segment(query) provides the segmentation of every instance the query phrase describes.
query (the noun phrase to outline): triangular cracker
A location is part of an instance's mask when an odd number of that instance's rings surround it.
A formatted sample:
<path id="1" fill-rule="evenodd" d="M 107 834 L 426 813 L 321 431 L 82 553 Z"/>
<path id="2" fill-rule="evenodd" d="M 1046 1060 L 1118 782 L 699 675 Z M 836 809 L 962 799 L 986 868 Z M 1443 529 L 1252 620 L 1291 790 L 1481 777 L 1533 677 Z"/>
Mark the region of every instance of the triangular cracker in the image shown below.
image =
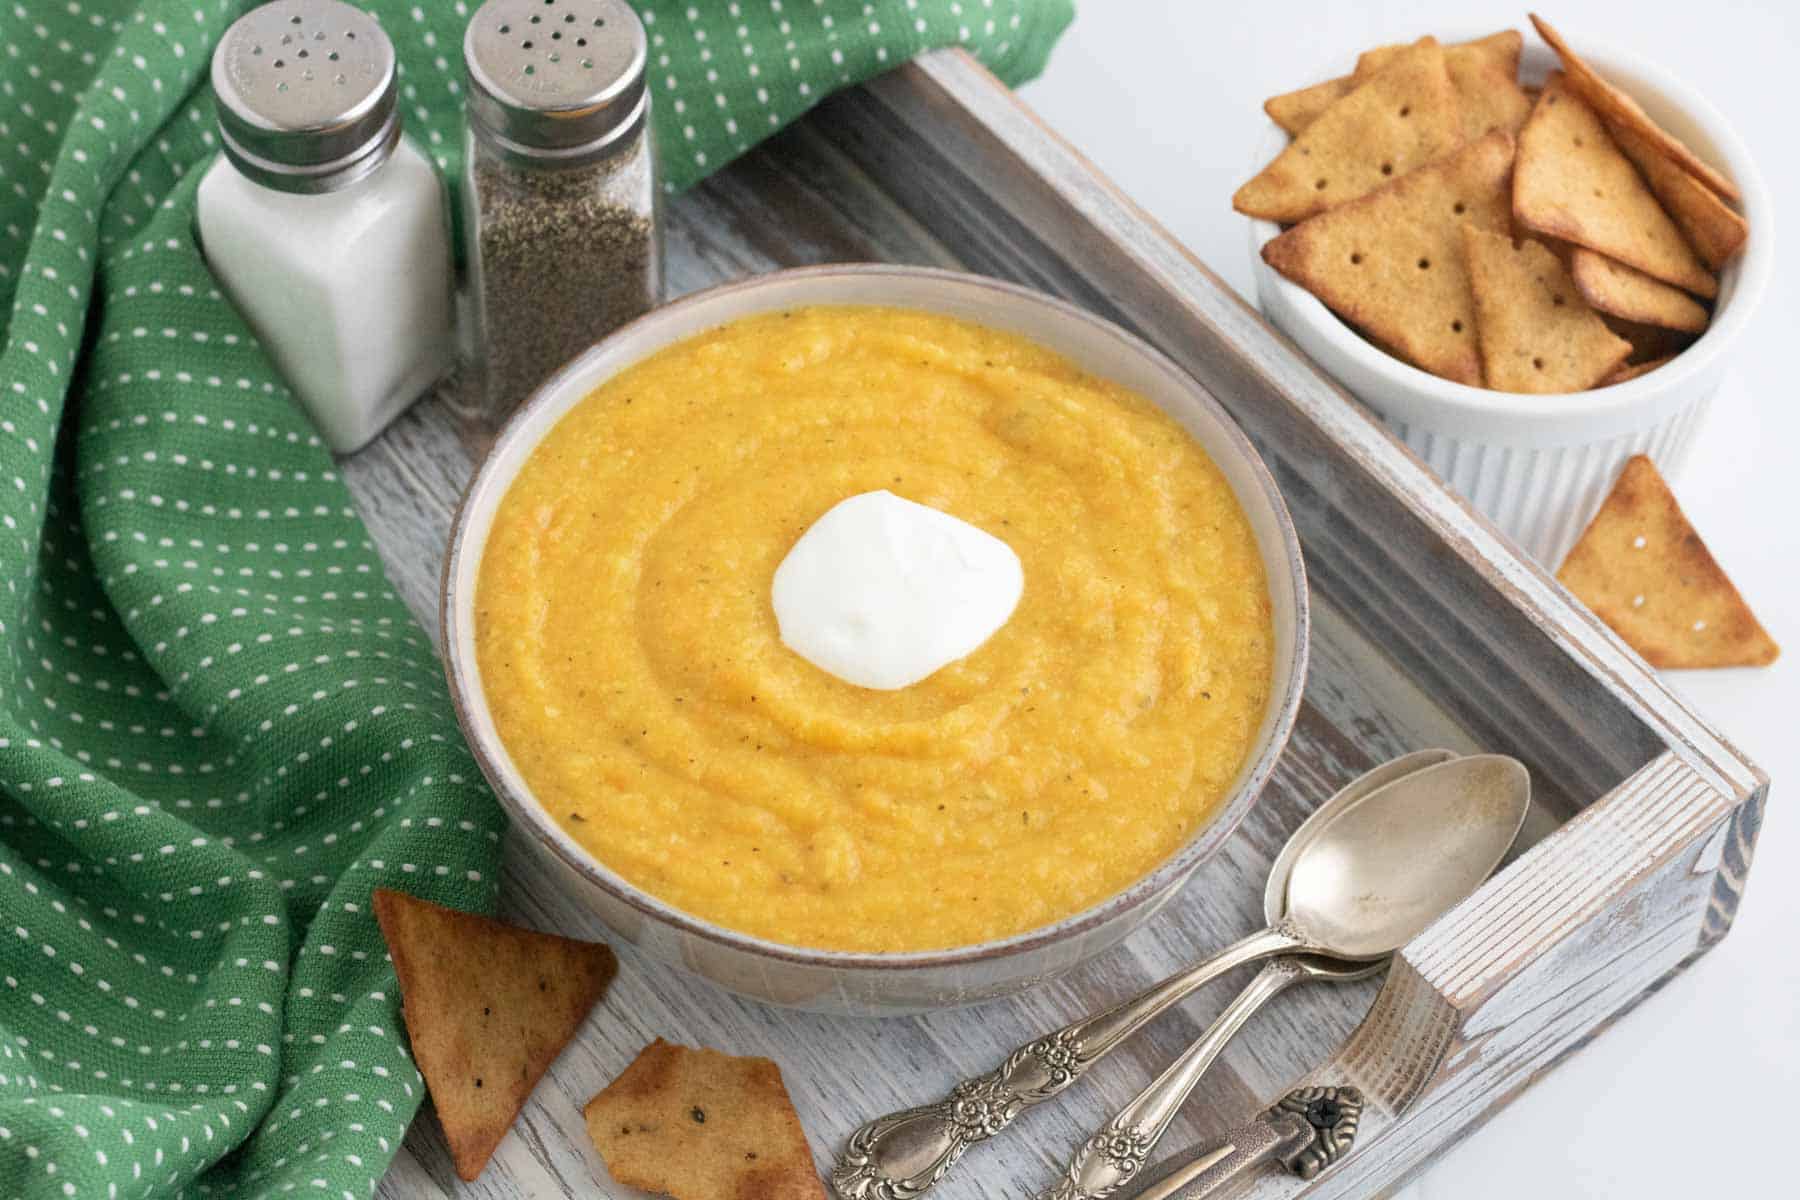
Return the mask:
<path id="1" fill-rule="evenodd" d="M 1296 222 L 1372 191 L 1454 149 L 1462 140 L 1460 118 L 1440 46 L 1428 37 L 1398 56 L 1392 65 L 1339 99 L 1299 134 L 1270 165 L 1236 191 L 1232 207 L 1246 215 L 1284 223 Z"/>
<path id="2" fill-rule="evenodd" d="M 1487 387 L 1504 392 L 1545 394 L 1576 392 L 1592 388 L 1626 360 L 1631 345 L 1613 334 L 1583 300 L 1555 254 L 1530 238 L 1516 245 L 1509 235 L 1462 227 L 1476 312 L 1484 377 Z"/>
<path id="3" fill-rule="evenodd" d="M 1466 136 L 1470 141 L 1498 127 L 1516 135 L 1530 111 L 1532 99 L 1516 82 L 1523 38 L 1516 30 L 1506 30 L 1483 38 L 1444 47 L 1446 69 L 1459 100 Z M 1410 44 L 1396 43 L 1375 48 L 1360 55 L 1354 73 L 1270 98 L 1263 103 L 1265 112 L 1290 135 L 1297 135 L 1335 101 L 1388 65 Z"/>
<path id="4" fill-rule="evenodd" d="M 1769 665 L 1780 651 L 1693 529 L 1651 459 L 1639 454 L 1628 461 L 1613 489 L 1558 572 L 1558 579 L 1651 664 L 1661 669 Z"/>
<path id="5" fill-rule="evenodd" d="M 1634 364 L 1629 363 L 1616 369 L 1601 382 L 1601 386 L 1610 386 L 1630 381 L 1668 364 L 1673 361 L 1675 356 L 1669 355 Z"/>
<path id="6" fill-rule="evenodd" d="M 1263 107 L 1268 116 L 1290 135 L 1297 135 L 1334 103 L 1350 91 L 1356 85 L 1351 76 L 1343 76 L 1294 91 L 1271 97 L 1265 101 Z"/>
<path id="7" fill-rule="evenodd" d="M 1476 40 L 1447 46 L 1444 50 L 1446 68 L 1459 101 L 1466 139 L 1472 140 L 1498 128 L 1515 136 L 1529 115 L 1533 103 L 1517 82 L 1523 39 L 1517 30 L 1506 30 Z M 1353 78 L 1359 82 L 1389 65 L 1404 45 L 1390 45 L 1367 51 L 1359 58 Z"/>
<path id="8" fill-rule="evenodd" d="M 1702 332 L 1710 322 L 1707 310 L 1686 293 L 1585 247 L 1573 247 L 1570 260 L 1570 272 L 1583 297 L 1596 309 L 1635 322 L 1694 333 Z"/>
<path id="9" fill-rule="evenodd" d="M 1535 231 L 1588 247 L 1704 297 L 1716 295 L 1717 284 L 1626 157 L 1613 142 L 1598 114 L 1568 88 L 1565 76 L 1553 72 L 1520 136 L 1514 179 L 1514 212 L 1522 224 Z"/>
<path id="10" fill-rule="evenodd" d="M 825 1191 L 815 1169 L 805 1135 L 776 1065 L 768 1059 L 740 1057 L 668 1043 L 659 1038 L 643 1050 L 624 1072 L 588 1103 L 584 1111 L 588 1132 L 613 1178 L 622 1185 L 666 1194 L 678 1200 L 825 1200 Z"/>
<path id="11" fill-rule="evenodd" d="M 1575 89 L 1611 123 L 1633 129 L 1641 133 L 1689 173 L 1728 201 L 1741 202 L 1739 190 L 1720 172 L 1700 159 L 1682 142 L 1661 128 L 1632 97 L 1605 81 L 1583 60 L 1575 54 L 1556 30 L 1534 13 L 1529 16 L 1539 33 L 1557 54 Z"/>
<path id="12" fill-rule="evenodd" d="M 1694 335 L 1671 329 L 1627 320 L 1602 312 L 1602 318 L 1610 330 L 1630 343 L 1633 349 L 1626 363 L 1633 364 L 1677 355 L 1695 340 Z"/>
<path id="13" fill-rule="evenodd" d="M 1516 80 L 1523 44 L 1522 34 L 1515 30 L 1503 30 L 1483 37 L 1445 46 L 1444 51 L 1447 63 L 1454 59 L 1486 58 L 1493 64 L 1504 69 Z M 1390 65 L 1396 55 L 1412 43 L 1396 42 L 1375 47 L 1360 54 L 1351 77 L 1361 80 Z"/>
<path id="14" fill-rule="evenodd" d="M 1476 386 L 1482 381 L 1474 312 L 1459 229 L 1467 222 L 1486 230 L 1505 231 L 1509 224 L 1509 179 L 1513 150 L 1512 138 L 1496 131 L 1366 197 L 1305 221 L 1265 244 L 1261 255 L 1271 267 L 1314 293 L 1337 314 L 1405 361 L 1440 376 Z"/>
<path id="15" fill-rule="evenodd" d="M 412 1053 L 435 1105 L 460 1179 L 475 1180 L 542 1075 L 575 1034 L 616 973 L 616 960 L 609 947 L 517 928 L 479 915 L 452 910 L 393 890 L 375 889 L 371 905 L 395 966 Z"/>
<path id="16" fill-rule="evenodd" d="M 1638 168 L 1661 203 L 1708 267 L 1715 272 L 1741 249 L 1748 237 L 1748 223 L 1719 197 L 1663 153 L 1640 132 L 1608 122 L 1608 129 L 1621 149 Z"/>

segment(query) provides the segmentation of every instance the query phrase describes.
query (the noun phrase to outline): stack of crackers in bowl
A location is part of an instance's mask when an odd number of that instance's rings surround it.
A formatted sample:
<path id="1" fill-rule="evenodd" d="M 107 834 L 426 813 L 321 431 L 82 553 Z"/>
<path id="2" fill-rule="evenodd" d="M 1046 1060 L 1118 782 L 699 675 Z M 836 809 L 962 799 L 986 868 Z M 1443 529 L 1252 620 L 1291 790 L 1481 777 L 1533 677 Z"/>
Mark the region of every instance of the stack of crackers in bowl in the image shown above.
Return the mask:
<path id="1" fill-rule="evenodd" d="M 1751 231 L 1769 220 L 1767 196 L 1742 146 L 1703 100 L 1657 69 L 1606 50 L 1578 54 L 1551 25 L 1532 15 L 1542 46 L 1511 29 L 1464 40 L 1429 36 L 1365 51 L 1348 72 L 1268 100 L 1263 107 L 1276 125 L 1264 165 L 1233 196 L 1233 207 L 1250 217 L 1263 311 L 1326 370 L 1383 417 L 1424 459 L 1534 556 L 1553 565 L 1568 553 L 1633 454 L 1674 476 L 1722 376 L 1726 355 L 1769 277 L 1770 240 Z"/>
<path id="2" fill-rule="evenodd" d="M 1233 197 L 1238 212 L 1289 226 L 1260 250 L 1263 259 L 1381 347 L 1415 367 L 1456 382 L 1518 394 L 1575 392 L 1632 379 L 1667 362 L 1707 327 L 1719 284 L 1715 272 L 1744 247 L 1749 225 L 1730 205 L 1742 198 L 1734 185 L 1655 124 L 1630 98 L 1600 78 L 1542 20 L 1536 23 L 1565 65 L 1531 94 L 1517 80 L 1524 38 L 1514 30 L 1444 47 L 1434 37 L 1365 52 L 1351 75 L 1273 98 L 1264 107 L 1294 140 Z"/>

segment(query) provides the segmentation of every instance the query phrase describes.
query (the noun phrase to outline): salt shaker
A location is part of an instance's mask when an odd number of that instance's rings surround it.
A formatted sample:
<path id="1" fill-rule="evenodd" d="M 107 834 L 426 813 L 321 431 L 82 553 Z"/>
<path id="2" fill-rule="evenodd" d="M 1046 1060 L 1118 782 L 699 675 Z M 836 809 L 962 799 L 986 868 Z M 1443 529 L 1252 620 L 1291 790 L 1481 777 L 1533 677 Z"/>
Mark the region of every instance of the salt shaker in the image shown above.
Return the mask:
<path id="1" fill-rule="evenodd" d="M 469 82 L 463 204 L 472 315 L 481 370 L 483 415 L 498 422 L 570 359 L 659 301 L 662 283 L 660 196 L 656 158 L 649 130 L 650 95 L 646 84 L 647 44 L 644 27 L 623 0 L 488 0 L 470 20 L 463 47 Z"/>
<path id="2" fill-rule="evenodd" d="M 452 365 L 455 356 L 453 280 L 447 203 L 441 181 L 427 158 L 401 134 L 394 47 L 378 23 L 365 13 L 337 0 L 273 0 L 249 11 L 229 28 L 213 56 L 211 72 L 223 151 L 197 189 L 197 226 L 207 261 L 333 450 L 345 454 L 366 444 Z"/>

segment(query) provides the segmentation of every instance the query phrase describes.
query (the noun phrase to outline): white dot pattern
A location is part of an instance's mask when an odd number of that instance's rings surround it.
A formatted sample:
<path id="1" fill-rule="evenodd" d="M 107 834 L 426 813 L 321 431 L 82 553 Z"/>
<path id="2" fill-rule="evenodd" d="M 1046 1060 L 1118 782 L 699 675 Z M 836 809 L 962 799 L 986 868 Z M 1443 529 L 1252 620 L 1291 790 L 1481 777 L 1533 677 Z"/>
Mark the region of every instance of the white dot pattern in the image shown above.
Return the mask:
<path id="1" fill-rule="evenodd" d="M 1071 0 L 681 0 L 635 1 L 649 37 L 649 77 L 655 101 L 654 118 L 665 178 L 671 190 L 682 190 L 800 116 L 834 90 L 867 79 L 928 49 L 959 44 L 969 49 L 1006 82 L 1016 84 L 1039 74 L 1055 41 L 1074 14 Z"/>
<path id="2" fill-rule="evenodd" d="M 492 908 L 503 821 L 453 723 L 434 650 L 395 595 L 328 452 L 207 270 L 191 230 L 195 185 L 218 148 L 206 75 L 212 47 L 247 0 L 0 0 L 0 592 L 0 1197 L 369 1196 L 425 1094 L 407 1052 L 392 969 L 368 911 L 370 887 L 391 884 L 467 910 Z M 931 46 L 966 42 L 1009 80 L 1035 73 L 1071 13 L 1068 0 L 645 2 L 661 144 L 671 185 L 684 187 L 799 115 L 827 93 Z M 455 179 L 463 69 L 455 54 L 472 2 L 367 2 L 397 43 L 406 128 Z"/>

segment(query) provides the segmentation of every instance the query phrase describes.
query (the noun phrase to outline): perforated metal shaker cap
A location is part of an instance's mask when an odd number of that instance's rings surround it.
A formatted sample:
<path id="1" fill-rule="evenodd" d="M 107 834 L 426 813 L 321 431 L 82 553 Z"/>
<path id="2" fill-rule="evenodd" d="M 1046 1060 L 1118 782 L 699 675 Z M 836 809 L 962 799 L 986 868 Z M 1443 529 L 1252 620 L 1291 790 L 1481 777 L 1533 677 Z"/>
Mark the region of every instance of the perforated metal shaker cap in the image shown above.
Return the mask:
<path id="1" fill-rule="evenodd" d="M 463 50 L 469 79 L 468 116 L 476 130 L 516 156 L 548 162 L 585 160 L 608 152 L 637 130 L 649 102 L 644 78 L 648 47 L 644 27 L 624 0 L 487 0 L 469 22 Z"/>
<path id="2" fill-rule="evenodd" d="M 291 192 L 328 192 L 358 181 L 385 161 L 399 138 L 393 45 L 378 23 L 366 13 L 338 0 L 274 0 L 251 10 L 229 28 L 214 53 L 211 70 L 225 154 L 241 172 L 263 185 Z"/>

